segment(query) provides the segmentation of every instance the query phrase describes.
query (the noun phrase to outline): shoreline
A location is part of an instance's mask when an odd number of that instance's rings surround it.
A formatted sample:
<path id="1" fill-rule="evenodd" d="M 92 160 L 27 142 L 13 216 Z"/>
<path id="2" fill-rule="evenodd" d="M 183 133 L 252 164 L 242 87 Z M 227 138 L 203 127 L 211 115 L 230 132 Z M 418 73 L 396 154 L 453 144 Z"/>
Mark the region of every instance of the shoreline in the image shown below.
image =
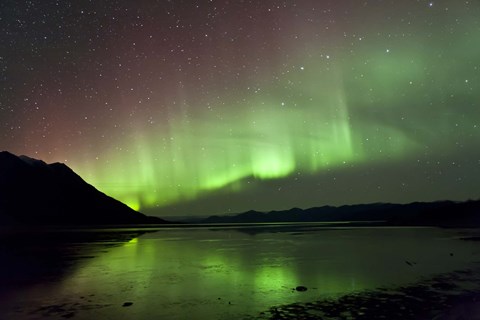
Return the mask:
<path id="1" fill-rule="evenodd" d="M 284 320 L 288 319 L 327 320 L 341 319 L 364 320 L 386 319 L 391 320 L 420 320 L 427 319 L 442 320 L 465 319 L 476 320 L 480 319 L 480 265 L 474 269 L 460 270 L 438 275 L 409 285 L 387 288 L 380 288 L 342 295 L 334 298 L 325 298 L 305 303 L 295 303 L 271 307 L 255 316 L 247 316 L 243 320 Z"/>

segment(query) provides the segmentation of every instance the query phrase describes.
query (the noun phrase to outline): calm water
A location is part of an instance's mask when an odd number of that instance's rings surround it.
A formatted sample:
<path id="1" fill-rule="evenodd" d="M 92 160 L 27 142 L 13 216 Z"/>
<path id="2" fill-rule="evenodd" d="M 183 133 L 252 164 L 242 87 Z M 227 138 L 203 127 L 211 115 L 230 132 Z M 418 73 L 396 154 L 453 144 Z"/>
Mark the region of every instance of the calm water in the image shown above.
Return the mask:
<path id="1" fill-rule="evenodd" d="M 80 237 L 74 237 L 81 231 L 67 232 L 73 238 L 66 243 L 33 246 L 36 253 L 27 263 L 19 257 L 27 251 L 4 252 L 3 260 L 3 281 L 8 284 L 1 294 L 0 319 L 233 319 L 256 314 L 274 305 L 312 301 L 321 298 L 381 287 L 391 287 L 412 283 L 436 274 L 471 268 L 478 266 L 480 251 L 478 243 L 460 240 L 461 236 L 470 235 L 473 231 L 445 230 L 433 228 L 333 228 L 315 224 L 305 225 L 263 226 L 259 228 L 165 228 L 140 235 L 132 231 L 125 237 L 117 230 L 109 237 L 95 237 L 87 243 Z M 309 288 L 305 293 L 291 290 L 300 284 Z M 11 257 L 18 259 L 11 265 L 4 262 Z M 37 267 L 43 272 L 26 272 Z M 132 306 L 122 306 L 126 302 L 132 302 Z"/>

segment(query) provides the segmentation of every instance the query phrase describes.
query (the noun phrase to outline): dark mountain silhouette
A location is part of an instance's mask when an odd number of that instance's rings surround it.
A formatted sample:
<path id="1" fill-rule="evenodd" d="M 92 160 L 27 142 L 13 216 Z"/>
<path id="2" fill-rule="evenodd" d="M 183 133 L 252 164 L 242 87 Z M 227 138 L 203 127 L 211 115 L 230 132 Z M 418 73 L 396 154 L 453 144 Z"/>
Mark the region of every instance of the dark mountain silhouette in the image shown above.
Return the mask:
<path id="1" fill-rule="evenodd" d="M 306 209 L 293 208 L 289 210 L 265 212 L 251 211 L 231 216 L 211 216 L 201 221 L 201 223 L 264 223 L 287 222 L 322 222 L 345 221 L 381 221 L 386 225 L 415 226 L 474 227 L 480 226 L 480 201 L 474 201 L 470 200 L 465 202 L 444 201 L 432 202 L 416 202 L 408 204 L 377 203 L 371 204 L 349 205 L 337 207 L 329 206 L 317 207 Z"/>
<path id="2" fill-rule="evenodd" d="M 0 224 L 21 224 L 89 225 L 98 224 L 132 224 L 165 223 L 166 221 L 159 218 L 146 216 L 130 208 L 124 204 L 106 195 L 87 183 L 71 169 L 64 164 L 60 163 L 47 164 L 43 161 L 23 156 L 17 156 L 5 151 L 0 153 Z"/>

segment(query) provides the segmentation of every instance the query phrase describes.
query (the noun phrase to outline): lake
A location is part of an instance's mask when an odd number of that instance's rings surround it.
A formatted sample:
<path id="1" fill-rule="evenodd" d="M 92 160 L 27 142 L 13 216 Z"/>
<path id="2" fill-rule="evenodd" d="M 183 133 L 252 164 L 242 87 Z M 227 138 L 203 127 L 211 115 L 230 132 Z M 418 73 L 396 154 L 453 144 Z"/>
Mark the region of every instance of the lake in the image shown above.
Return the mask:
<path id="1" fill-rule="evenodd" d="M 440 275 L 447 275 L 459 271 L 477 272 L 480 260 L 480 248 L 477 241 L 466 241 L 461 238 L 479 235 L 477 230 L 460 230 L 418 227 L 357 227 L 313 223 L 240 226 L 170 227 L 141 229 L 51 230 L 47 232 L 10 233 L 3 238 L 1 249 L 2 265 L 0 319 L 245 319 L 273 317 L 272 312 L 277 312 L 276 306 L 303 305 L 324 299 L 332 301 L 346 295 L 412 286 Z M 468 281 L 458 281 L 467 291 Z M 307 287 L 306 291 L 295 290 L 299 286 Z"/>

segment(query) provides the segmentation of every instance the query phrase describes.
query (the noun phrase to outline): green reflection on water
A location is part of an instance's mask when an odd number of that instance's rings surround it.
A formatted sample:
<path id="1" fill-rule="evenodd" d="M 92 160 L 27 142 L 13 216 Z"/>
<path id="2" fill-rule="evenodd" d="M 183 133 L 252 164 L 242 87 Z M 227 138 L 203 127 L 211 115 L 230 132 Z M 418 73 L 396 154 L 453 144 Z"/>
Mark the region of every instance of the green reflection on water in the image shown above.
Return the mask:
<path id="1" fill-rule="evenodd" d="M 84 295 L 95 293 L 106 302 L 117 306 L 126 301 L 135 301 L 134 311 L 139 317 L 160 315 L 170 318 L 182 318 L 193 312 L 202 318 L 211 317 L 217 319 L 227 315 L 253 313 L 275 305 L 305 301 L 313 301 L 322 297 L 418 280 L 422 276 L 453 270 L 469 263 L 472 258 L 472 248 L 469 244 L 453 239 L 453 232 L 435 229 L 365 229 L 352 230 L 330 229 L 288 232 L 264 233 L 253 235 L 234 230 L 180 229 L 163 230 L 156 233 L 144 235 L 98 256 L 83 268 L 79 269 L 62 283 L 63 294 Z M 303 284 L 310 289 L 306 292 L 298 292 L 291 289 Z M 413 267 L 405 261 L 412 261 L 417 264 Z M 114 311 L 106 309 L 109 315 Z"/>

